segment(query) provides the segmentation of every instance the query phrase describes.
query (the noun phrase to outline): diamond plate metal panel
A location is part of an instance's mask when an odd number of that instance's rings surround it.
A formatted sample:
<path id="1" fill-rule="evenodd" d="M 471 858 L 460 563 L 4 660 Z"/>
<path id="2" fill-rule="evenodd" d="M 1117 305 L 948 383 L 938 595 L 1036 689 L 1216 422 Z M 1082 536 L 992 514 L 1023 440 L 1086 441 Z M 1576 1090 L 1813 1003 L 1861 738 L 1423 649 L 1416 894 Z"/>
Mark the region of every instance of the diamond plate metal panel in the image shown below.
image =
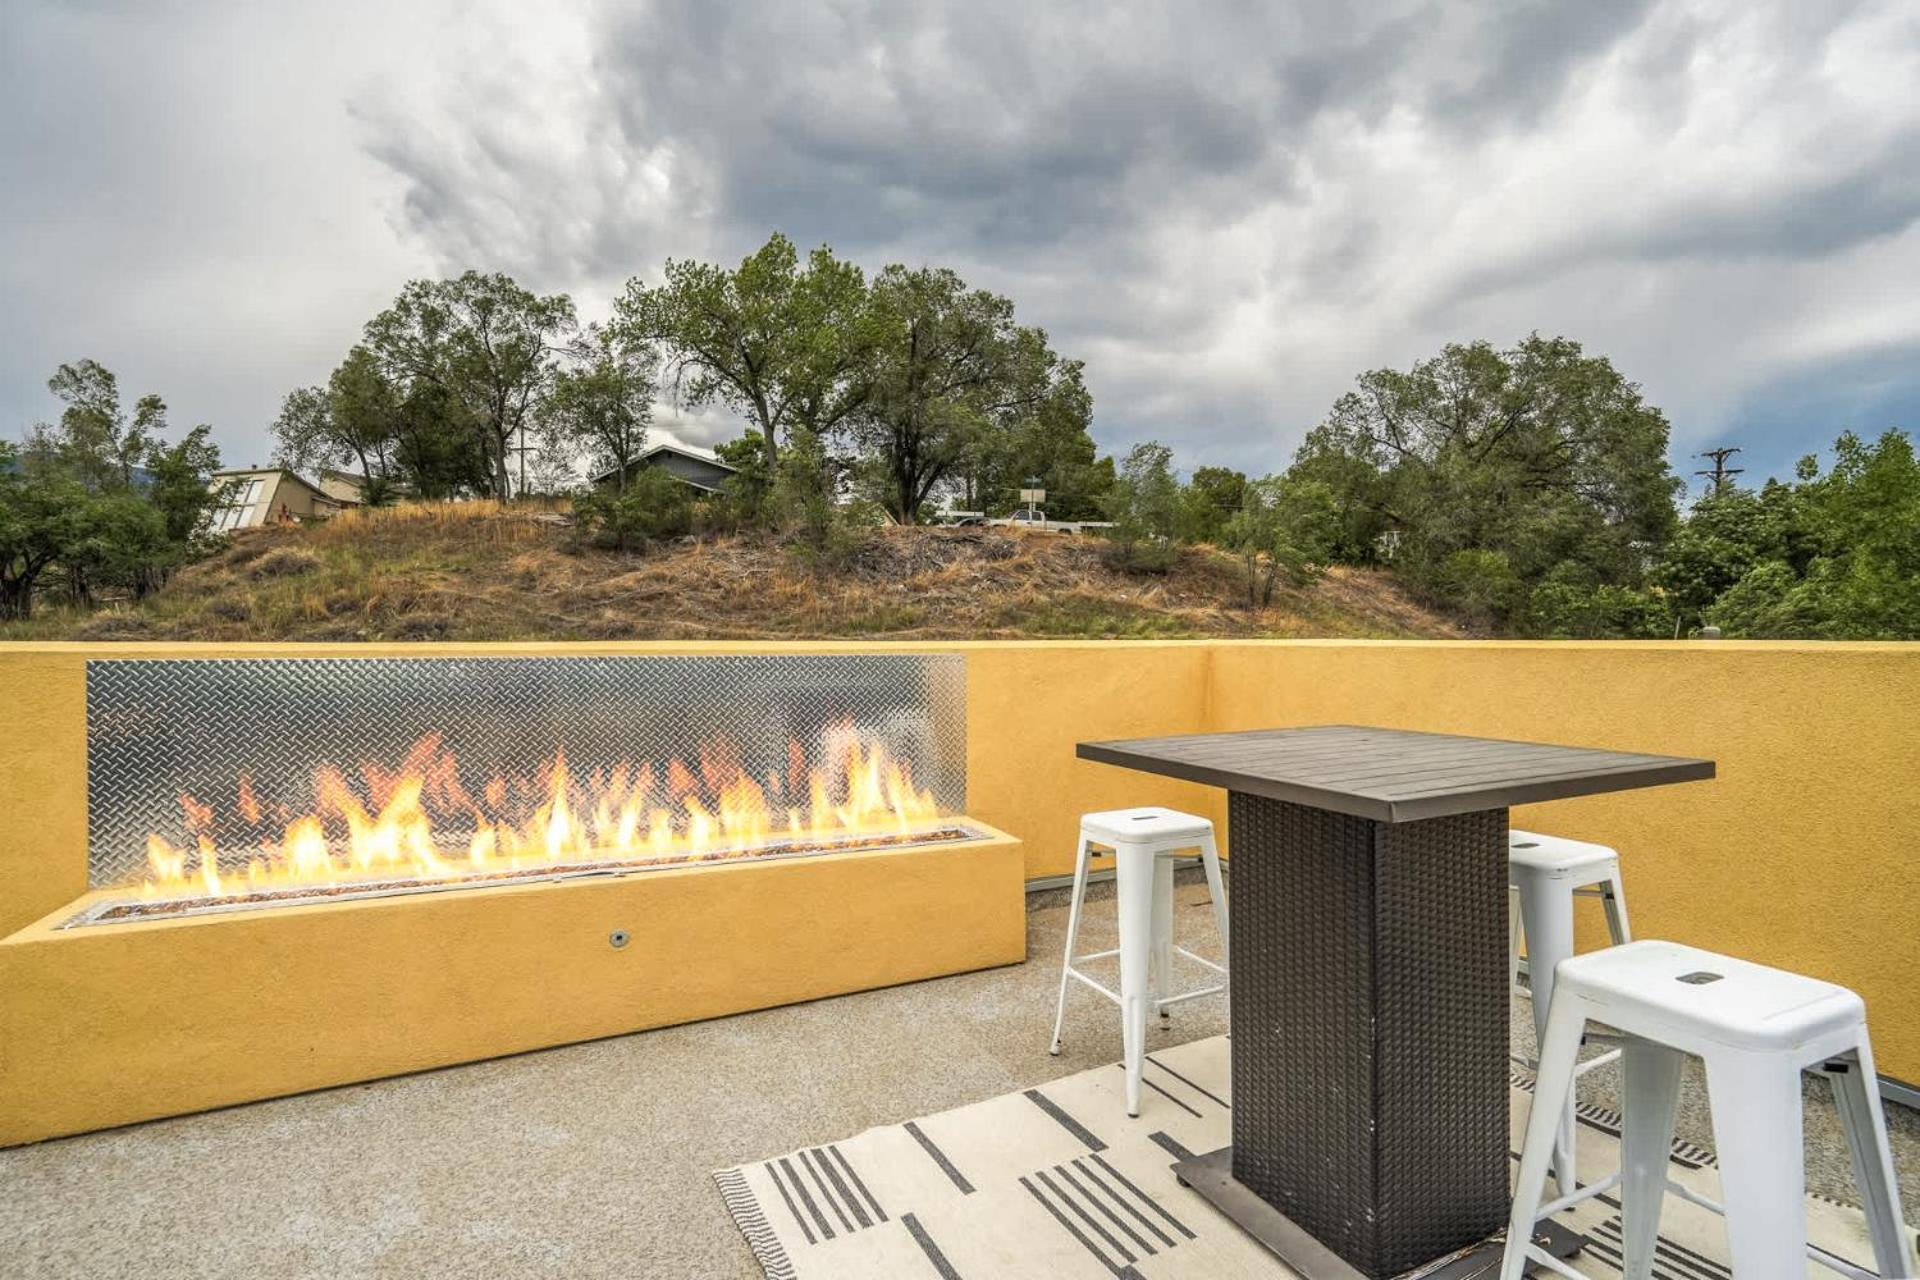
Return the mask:
<path id="1" fill-rule="evenodd" d="M 743 764 L 756 775 L 785 770 L 789 740 L 808 745 L 845 720 L 883 742 L 951 814 L 966 810 L 965 659 L 956 653 L 823 655 L 97 660 L 87 663 L 89 878 L 95 888 L 142 877 L 148 833 L 187 843 L 179 798 L 184 792 L 227 812 L 243 771 L 263 804 L 311 809 L 313 771 L 328 762 L 350 773 L 365 761 L 395 766 L 421 736 L 437 732 L 459 759 L 462 784 L 479 788 L 492 776 L 531 776 L 561 748 L 577 774 L 630 762 L 697 758 L 700 745 L 724 734 L 739 746 Z"/>

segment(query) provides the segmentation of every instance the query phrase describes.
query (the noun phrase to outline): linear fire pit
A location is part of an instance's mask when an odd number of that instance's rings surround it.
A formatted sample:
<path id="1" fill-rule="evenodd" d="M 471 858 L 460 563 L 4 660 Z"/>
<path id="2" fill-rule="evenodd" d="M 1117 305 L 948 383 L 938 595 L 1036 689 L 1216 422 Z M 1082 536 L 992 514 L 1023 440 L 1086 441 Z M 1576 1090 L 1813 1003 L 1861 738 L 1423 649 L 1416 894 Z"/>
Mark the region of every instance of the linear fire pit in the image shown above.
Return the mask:
<path id="1" fill-rule="evenodd" d="M 965 672 L 957 654 L 781 654 L 752 656 L 102 660 L 87 663 L 88 893 L 0 943 L 0 1145 L 1005 963 L 1025 958 L 1021 844 L 966 814 Z"/>

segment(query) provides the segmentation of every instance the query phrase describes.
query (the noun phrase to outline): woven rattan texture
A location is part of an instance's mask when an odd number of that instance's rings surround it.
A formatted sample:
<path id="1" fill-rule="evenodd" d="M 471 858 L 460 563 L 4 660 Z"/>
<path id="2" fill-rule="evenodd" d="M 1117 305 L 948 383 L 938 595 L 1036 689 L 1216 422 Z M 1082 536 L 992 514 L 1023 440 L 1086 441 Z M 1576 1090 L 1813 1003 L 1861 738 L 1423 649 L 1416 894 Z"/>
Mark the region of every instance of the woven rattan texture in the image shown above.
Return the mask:
<path id="1" fill-rule="evenodd" d="M 1230 908 L 1234 1095 L 1233 1175 L 1369 1277 L 1394 1275 L 1490 1234 L 1505 1218 L 1506 1111 L 1504 810 L 1391 825 L 1234 792 L 1229 813 L 1234 879 Z"/>

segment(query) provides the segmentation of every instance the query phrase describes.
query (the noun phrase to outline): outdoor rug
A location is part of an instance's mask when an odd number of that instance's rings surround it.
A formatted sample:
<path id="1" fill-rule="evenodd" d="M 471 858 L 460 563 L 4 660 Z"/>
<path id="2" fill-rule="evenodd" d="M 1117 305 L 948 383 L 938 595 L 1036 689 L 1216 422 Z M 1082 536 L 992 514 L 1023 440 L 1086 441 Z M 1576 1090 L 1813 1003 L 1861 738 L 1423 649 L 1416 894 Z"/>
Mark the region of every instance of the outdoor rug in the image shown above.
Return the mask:
<path id="1" fill-rule="evenodd" d="M 769 1280 L 1011 1280 L 1025 1276 L 1049 1280 L 1283 1279 L 1293 1273 L 1172 1176 L 1171 1162 L 1228 1144 L 1230 1105 L 1227 1041 L 1218 1037 L 1151 1053 L 1140 1118 L 1125 1117 L 1123 1071 L 1117 1064 L 971 1105 L 714 1174 L 729 1211 Z M 1670 1196 L 1665 1206 L 1656 1275 L 1661 1280 L 1729 1280 L 1722 1225 L 1713 1214 Z M 1617 1199 L 1590 1200 L 1559 1219 L 1588 1240 L 1574 1266 L 1604 1280 L 1616 1277 L 1621 1239 Z M 1810 1197 L 1808 1222 L 1815 1244 L 1871 1270 L 1871 1252 L 1859 1210 Z M 1617 1115 L 1583 1106 L 1579 1152 L 1582 1180 L 1596 1180 L 1617 1166 Z M 1672 1177 L 1716 1199 L 1719 1187 L 1709 1152 L 1676 1143 Z M 1527 1109 L 1525 1083 L 1516 1076 L 1511 1100 L 1516 1147 Z"/>

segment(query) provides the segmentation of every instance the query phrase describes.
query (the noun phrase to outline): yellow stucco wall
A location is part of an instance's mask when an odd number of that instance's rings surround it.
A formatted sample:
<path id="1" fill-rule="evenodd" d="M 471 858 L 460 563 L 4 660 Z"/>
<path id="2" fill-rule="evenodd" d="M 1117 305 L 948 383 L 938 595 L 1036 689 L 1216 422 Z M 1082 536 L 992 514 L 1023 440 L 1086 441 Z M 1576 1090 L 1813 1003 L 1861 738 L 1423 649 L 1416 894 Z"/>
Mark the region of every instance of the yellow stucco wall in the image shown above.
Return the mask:
<path id="1" fill-rule="evenodd" d="M 1910 851 L 1920 827 L 1920 645 L 1255 642 L 806 643 L 256 646 L 0 644 L 0 805 L 17 819 L 0 828 L 0 936 L 76 899 L 85 883 L 84 662 L 88 657 L 959 651 L 968 657 L 969 812 L 1024 842 L 1005 862 L 1027 878 L 1070 870 L 1076 816 L 1090 809 L 1159 802 L 1224 818 L 1223 798 L 1213 790 L 1075 760 L 1077 740 L 1293 724 L 1355 722 L 1713 757 L 1720 767 L 1716 781 L 1564 801 L 1515 812 L 1515 822 L 1615 845 L 1622 851 L 1635 932 L 1677 939 L 1841 981 L 1866 996 L 1882 1071 L 1920 1081 L 1920 900 Z M 218 962 L 220 983 L 196 1003 L 187 977 L 165 989 L 194 1007 L 177 1019 L 97 996 L 161 962 L 148 941 L 117 953 L 106 929 L 81 948 L 21 935 L 0 946 L 0 1046 L 32 1042 L 43 1017 L 66 1008 L 66 1048 L 93 1042 L 102 1062 L 139 1051 L 117 1037 L 179 1040 L 172 1053 L 198 1055 L 197 1037 L 216 1035 L 197 1062 L 216 1075 L 231 1045 L 217 1038 L 224 1000 L 255 1004 L 262 973 L 274 973 L 274 992 L 315 983 L 337 1003 L 294 1002 L 303 1018 L 351 1017 L 350 986 L 372 973 L 371 963 L 331 977 L 307 951 L 339 952 L 306 924 L 276 925 L 331 914 L 320 908 L 221 922 L 209 936 L 246 940 L 240 951 L 202 951 L 189 969 Z M 465 1022 L 481 991 L 432 981 L 408 1008 L 434 1029 L 382 1049 L 377 1026 L 358 1027 L 345 1043 L 367 1061 L 356 1075 L 336 1060 L 309 1072 L 259 1062 L 251 1089 L 285 1091 L 699 1016 L 718 1007 L 700 992 L 619 1027 L 601 1015 L 631 995 L 596 951 L 579 959 L 590 979 L 574 1004 L 515 986 L 506 1022 Z M 453 937 L 504 932 L 517 940 L 500 964 L 538 964 L 543 928 L 605 937 L 592 896 L 568 885 L 567 908 L 505 890 L 422 896 L 384 914 L 367 907 L 331 927 L 404 972 L 465 956 Z M 846 958 L 789 953 L 795 982 Z M 417 909 L 458 927 L 420 932 L 399 925 Z M 96 1101 L 109 1093 L 109 1079 L 68 1063 Z M 778 984 L 750 993 L 762 1004 L 803 997 Z M 720 982 L 761 983 L 762 976 L 723 968 Z M 212 1104 L 183 1085 L 175 1109 Z M 847 882 L 862 912 L 876 885 Z M 948 866 L 957 886 L 971 884 L 974 868 Z M 906 952 L 886 961 L 905 981 Z"/>

